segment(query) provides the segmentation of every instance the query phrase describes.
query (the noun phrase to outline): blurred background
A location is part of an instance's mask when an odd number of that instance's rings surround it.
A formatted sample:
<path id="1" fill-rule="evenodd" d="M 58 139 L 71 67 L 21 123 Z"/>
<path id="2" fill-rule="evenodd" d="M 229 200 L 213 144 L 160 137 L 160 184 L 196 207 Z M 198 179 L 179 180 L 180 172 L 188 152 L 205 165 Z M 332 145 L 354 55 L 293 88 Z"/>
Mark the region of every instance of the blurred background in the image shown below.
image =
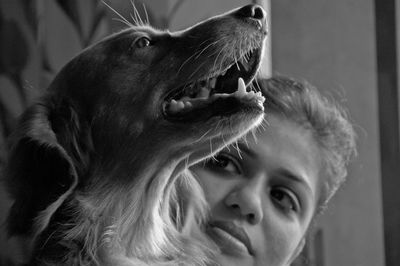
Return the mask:
<path id="1" fill-rule="evenodd" d="M 267 9 L 270 34 L 261 74 L 267 76 L 276 73 L 307 80 L 338 101 L 347 108 L 358 133 L 359 156 L 351 166 L 347 183 L 338 193 L 314 230 L 302 255 L 294 265 L 325 266 L 400 266 L 400 185 L 399 102 L 397 54 L 400 19 L 396 23 L 396 14 L 400 14 L 399 0 L 298 0 L 294 1 L 286 0 L 243 1 L 235 0 L 147 0 L 143 1 L 133 1 L 143 17 L 145 4 L 151 25 L 162 29 L 179 30 L 208 17 L 249 3 L 258 3 Z M 4 163 L 8 148 L 5 142 L 22 111 L 42 94 L 49 83 L 62 66 L 85 47 L 107 35 L 124 27 L 123 23 L 115 19 L 119 17 L 98 0 L 0 0 L 0 170 Z M 106 0 L 108 4 L 128 19 L 133 12 L 130 0 Z M 0 223 L 4 222 L 6 206 L 4 191 L 0 191 L 0 203 Z"/>

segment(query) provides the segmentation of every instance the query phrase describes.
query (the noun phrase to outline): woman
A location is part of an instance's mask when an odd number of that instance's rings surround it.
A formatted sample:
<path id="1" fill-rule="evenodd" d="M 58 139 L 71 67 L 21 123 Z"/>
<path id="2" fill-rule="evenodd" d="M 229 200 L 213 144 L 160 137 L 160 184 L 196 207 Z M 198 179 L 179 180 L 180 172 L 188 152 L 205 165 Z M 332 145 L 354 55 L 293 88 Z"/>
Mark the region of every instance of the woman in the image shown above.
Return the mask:
<path id="1" fill-rule="evenodd" d="M 312 86 L 284 77 L 276 77 L 266 80 L 259 80 L 258 83 L 266 99 L 265 103 L 266 123 L 264 129 L 257 132 L 254 138 L 250 137 L 241 141 L 234 147 L 226 148 L 212 159 L 195 166 L 191 169 L 202 187 L 209 206 L 209 218 L 205 228 L 206 235 L 220 248 L 215 260 L 222 266 L 235 265 L 245 266 L 252 265 L 282 266 L 291 264 L 301 251 L 305 243 L 306 234 L 315 216 L 325 207 L 327 202 L 343 182 L 347 173 L 346 168 L 348 162 L 355 153 L 355 133 L 345 114 L 341 108 L 321 95 Z"/>

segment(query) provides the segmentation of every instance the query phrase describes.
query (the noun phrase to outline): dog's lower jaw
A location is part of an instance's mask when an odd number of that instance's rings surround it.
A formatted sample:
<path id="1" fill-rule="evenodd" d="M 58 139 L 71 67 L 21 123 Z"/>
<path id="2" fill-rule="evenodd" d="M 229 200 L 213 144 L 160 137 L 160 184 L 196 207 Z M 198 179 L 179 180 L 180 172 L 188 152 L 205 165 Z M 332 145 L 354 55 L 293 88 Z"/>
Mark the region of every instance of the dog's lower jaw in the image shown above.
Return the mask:
<path id="1" fill-rule="evenodd" d="M 257 128 L 261 125 L 264 119 L 264 114 L 263 112 L 251 119 L 247 118 L 243 118 L 244 121 L 246 121 L 246 125 L 243 125 L 228 133 L 220 134 L 213 137 L 207 138 L 202 138 L 196 141 L 199 148 L 194 149 L 190 152 L 190 156 L 188 162 L 185 166 L 189 167 L 211 157 L 219 152 L 223 148 L 232 144 L 236 141 L 242 138 L 245 138 L 249 132 Z M 230 124 L 229 120 L 227 123 Z M 247 122 L 251 121 L 251 123 Z"/>

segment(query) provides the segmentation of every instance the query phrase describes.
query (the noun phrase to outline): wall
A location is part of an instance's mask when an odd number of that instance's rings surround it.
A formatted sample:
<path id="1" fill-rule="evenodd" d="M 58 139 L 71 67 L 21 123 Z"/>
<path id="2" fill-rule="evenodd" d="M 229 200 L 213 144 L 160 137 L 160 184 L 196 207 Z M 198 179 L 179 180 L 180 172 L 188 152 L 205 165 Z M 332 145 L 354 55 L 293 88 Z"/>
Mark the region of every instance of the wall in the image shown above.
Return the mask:
<path id="1" fill-rule="evenodd" d="M 325 257 L 322 266 L 384 266 L 384 257 L 380 177 L 378 108 L 377 103 L 377 85 L 374 16 L 374 2 L 370 0 L 338 0 L 334 1 L 320 0 L 271 0 L 272 22 L 272 60 L 273 72 L 306 79 L 318 87 L 324 90 L 347 106 L 358 132 L 359 155 L 351 167 L 347 184 L 338 193 L 332 202 L 331 206 L 322 218 L 322 247 Z"/>

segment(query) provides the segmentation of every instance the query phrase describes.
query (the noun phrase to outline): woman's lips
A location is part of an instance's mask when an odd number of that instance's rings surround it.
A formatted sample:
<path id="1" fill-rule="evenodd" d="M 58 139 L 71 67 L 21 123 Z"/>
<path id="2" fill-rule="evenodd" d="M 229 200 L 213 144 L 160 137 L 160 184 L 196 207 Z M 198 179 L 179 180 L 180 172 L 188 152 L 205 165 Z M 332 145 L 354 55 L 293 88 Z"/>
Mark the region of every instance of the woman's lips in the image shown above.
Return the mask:
<path id="1" fill-rule="evenodd" d="M 223 221 L 213 221 L 209 223 L 207 229 L 207 233 L 220 247 L 223 252 L 228 253 L 234 255 L 246 253 L 252 256 L 255 255 L 249 238 L 245 231 L 240 227 L 236 226 L 233 222 Z"/>

